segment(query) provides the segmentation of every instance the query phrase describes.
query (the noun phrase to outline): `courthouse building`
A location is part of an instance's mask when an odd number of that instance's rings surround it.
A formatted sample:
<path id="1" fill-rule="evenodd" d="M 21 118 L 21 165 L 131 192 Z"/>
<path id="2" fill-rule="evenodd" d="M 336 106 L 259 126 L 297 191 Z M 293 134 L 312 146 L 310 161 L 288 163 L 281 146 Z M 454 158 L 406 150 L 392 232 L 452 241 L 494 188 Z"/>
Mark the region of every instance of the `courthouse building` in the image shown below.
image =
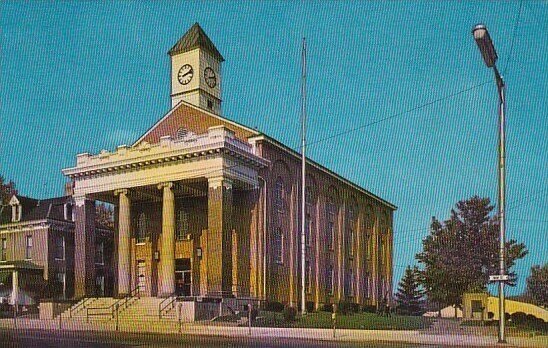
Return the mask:
<path id="1" fill-rule="evenodd" d="M 222 65 L 224 58 L 199 25 L 195 24 L 168 52 L 171 60 L 171 109 L 131 145 L 121 145 L 111 152 L 104 150 L 97 154 L 82 153 L 77 155 L 75 166 L 62 171 L 73 183 L 75 207 L 75 296 L 94 295 L 97 269 L 94 263 L 96 230 L 93 205 L 94 200 L 115 204 L 114 267 L 114 292 L 118 295 L 128 294 L 138 287 L 141 295 L 163 297 L 175 295 L 209 297 L 240 297 L 297 304 L 301 290 L 300 243 L 300 155 L 282 143 L 256 130 L 232 121 L 222 114 Z M 392 293 L 393 213 L 397 207 L 313 161 L 308 159 L 306 185 L 306 247 L 305 282 L 306 299 L 317 307 L 342 300 L 363 304 L 375 304 Z"/>

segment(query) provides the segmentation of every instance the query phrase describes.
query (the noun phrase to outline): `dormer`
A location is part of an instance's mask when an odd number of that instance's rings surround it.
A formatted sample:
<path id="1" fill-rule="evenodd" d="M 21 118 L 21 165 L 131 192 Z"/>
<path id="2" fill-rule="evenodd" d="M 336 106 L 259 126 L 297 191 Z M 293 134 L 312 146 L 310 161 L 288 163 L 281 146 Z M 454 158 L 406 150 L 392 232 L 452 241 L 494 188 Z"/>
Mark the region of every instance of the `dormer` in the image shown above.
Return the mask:
<path id="1" fill-rule="evenodd" d="M 22 206 L 20 202 L 15 195 L 10 199 L 9 204 L 12 209 L 12 217 L 11 221 L 14 222 L 18 222 L 21 220 L 22 214 Z"/>

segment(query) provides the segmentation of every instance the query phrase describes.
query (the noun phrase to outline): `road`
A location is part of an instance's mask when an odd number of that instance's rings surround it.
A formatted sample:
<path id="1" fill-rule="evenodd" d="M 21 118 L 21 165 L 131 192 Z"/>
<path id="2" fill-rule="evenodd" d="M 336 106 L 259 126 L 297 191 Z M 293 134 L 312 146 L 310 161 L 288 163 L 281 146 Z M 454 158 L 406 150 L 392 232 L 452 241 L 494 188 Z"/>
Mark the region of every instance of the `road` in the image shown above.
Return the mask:
<path id="1" fill-rule="evenodd" d="M 360 343 L 328 342 L 315 340 L 293 339 L 274 339 L 266 337 L 236 338 L 213 336 L 183 335 L 145 334 L 110 332 L 45 331 L 31 330 L 20 331 L 6 330 L 0 330 L 0 346 L 5 347 L 20 347 L 24 348 L 37 347 L 61 347 L 65 348 L 74 347 L 82 348 L 95 347 L 189 347 L 195 348 L 202 347 L 305 347 L 373 347 L 386 348 L 393 347 L 414 348 L 427 347 L 431 348 L 437 346 L 421 345 L 407 345 L 400 343 Z"/>

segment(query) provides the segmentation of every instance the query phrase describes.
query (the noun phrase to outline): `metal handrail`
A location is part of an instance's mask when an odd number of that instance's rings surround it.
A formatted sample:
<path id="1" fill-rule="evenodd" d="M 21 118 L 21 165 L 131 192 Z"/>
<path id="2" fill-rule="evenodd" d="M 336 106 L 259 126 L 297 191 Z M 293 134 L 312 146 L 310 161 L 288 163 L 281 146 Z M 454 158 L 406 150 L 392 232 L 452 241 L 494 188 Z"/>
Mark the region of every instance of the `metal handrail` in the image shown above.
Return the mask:
<path id="1" fill-rule="evenodd" d="M 111 305 L 106 307 L 91 307 L 86 309 L 86 318 L 89 323 L 89 316 L 97 316 L 110 315 L 113 320 L 115 318 L 115 314 L 119 314 L 119 310 L 122 305 L 126 308 L 129 306 L 129 301 L 135 298 L 140 298 L 139 289 L 139 285 L 137 287 L 130 291 L 130 293 L 121 298 L 116 301 Z"/>
<path id="2" fill-rule="evenodd" d="M 78 304 L 74 306 L 69 309 L 69 317 L 72 318 L 73 313 L 77 312 L 77 309 L 80 310 L 83 308 L 86 308 L 86 303 L 97 298 L 91 297 L 87 298 L 81 298 L 81 299 Z"/>
<path id="3" fill-rule="evenodd" d="M 175 296 L 177 292 L 173 292 L 166 298 L 162 300 L 159 304 L 159 319 L 163 318 L 162 317 L 162 312 L 167 308 L 168 308 L 170 305 L 173 310 L 177 297 Z M 167 302 L 165 305 L 164 303 L 167 301 Z"/>

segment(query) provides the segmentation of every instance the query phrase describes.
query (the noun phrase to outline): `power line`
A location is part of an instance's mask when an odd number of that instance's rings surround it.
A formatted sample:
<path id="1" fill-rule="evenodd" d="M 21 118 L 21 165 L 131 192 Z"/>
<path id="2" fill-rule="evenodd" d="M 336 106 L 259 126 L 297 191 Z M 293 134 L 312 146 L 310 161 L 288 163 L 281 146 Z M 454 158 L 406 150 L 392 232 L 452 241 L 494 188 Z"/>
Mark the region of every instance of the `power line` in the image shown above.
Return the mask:
<path id="1" fill-rule="evenodd" d="M 361 125 L 357 127 L 346 130 L 332 135 L 312 142 L 307 143 L 307 146 L 313 145 L 344 135 L 357 131 L 376 124 L 392 119 L 423 108 L 434 104 L 441 101 L 446 100 L 464 93 L 473 90 L 482 86 L 492 81 L 488 80 L 468 88 L 463 89 L 457 92 L 451 94 L 425 103 L 406 110 L 392 115 L 381 119 L 376 120 L 366 124 Z"/>
<path id="2" fill-rule="evenodd" d="M 513 32 L 510 49 L 508 57 L 505 66 L 503 70 L 503 75 L 505 75 L 509 66 L 509 65 L 513 51 L 516 35 L 519 24 L 521 13 L 522 12 L 523 0 L 521 0 L 519 6 L 518 14 L 514 25 Z"/>

